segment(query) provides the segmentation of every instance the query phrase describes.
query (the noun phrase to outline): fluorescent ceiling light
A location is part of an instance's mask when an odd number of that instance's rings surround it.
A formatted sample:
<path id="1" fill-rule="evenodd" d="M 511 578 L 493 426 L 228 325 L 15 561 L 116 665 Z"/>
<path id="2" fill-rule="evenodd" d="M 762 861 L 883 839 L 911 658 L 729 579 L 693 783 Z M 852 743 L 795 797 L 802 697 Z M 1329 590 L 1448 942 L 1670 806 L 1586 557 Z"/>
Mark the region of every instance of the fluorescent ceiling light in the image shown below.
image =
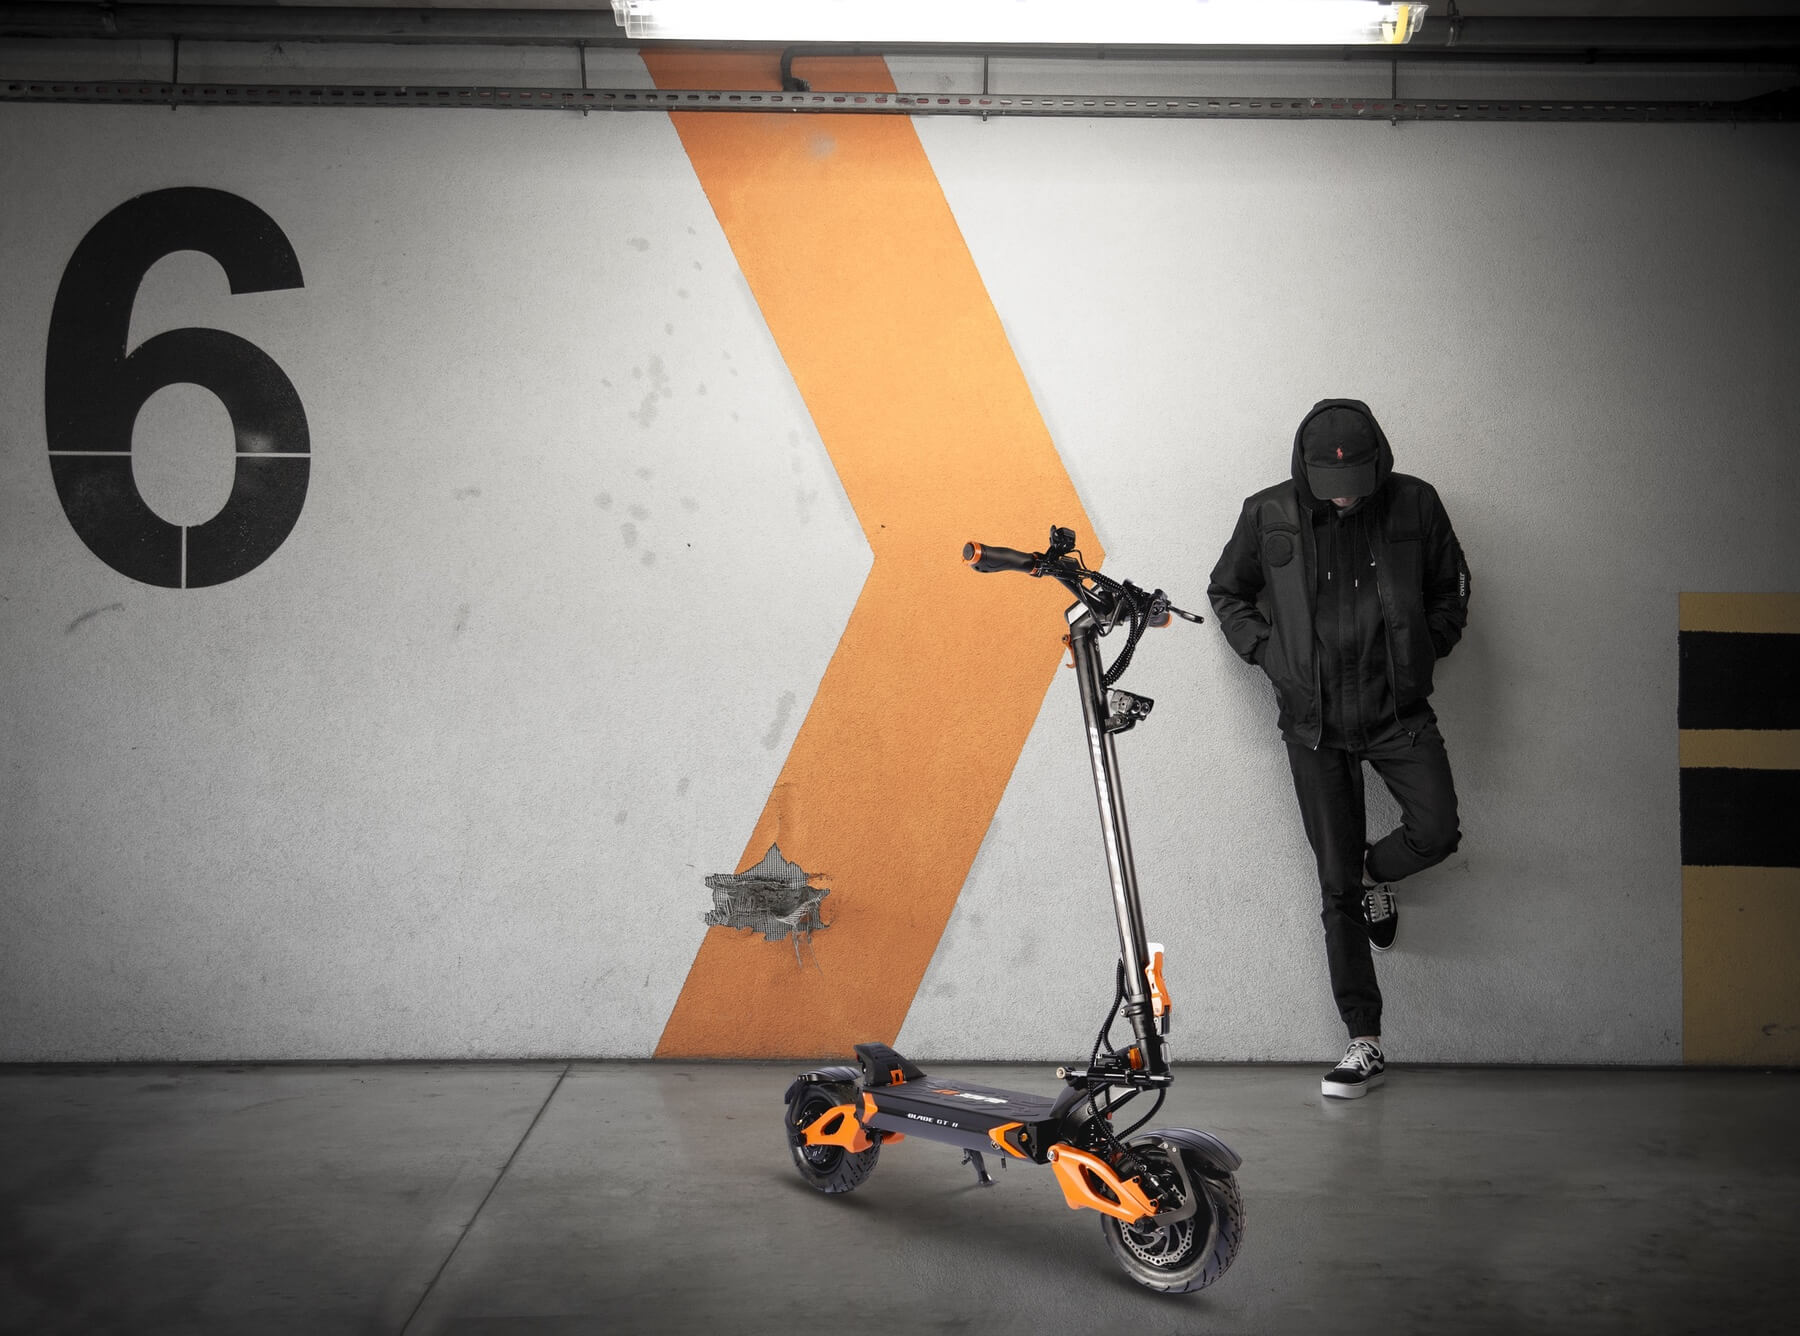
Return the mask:
<path id="1" fill-rule="evenodd" d="M 1367 0 L 612 0 L 613 15 L 629 37 L 647 40 L 1011 44 L 1148 45 L 1326 45 L 1404 43 L 1419 29 L 1428 5 Z"/>

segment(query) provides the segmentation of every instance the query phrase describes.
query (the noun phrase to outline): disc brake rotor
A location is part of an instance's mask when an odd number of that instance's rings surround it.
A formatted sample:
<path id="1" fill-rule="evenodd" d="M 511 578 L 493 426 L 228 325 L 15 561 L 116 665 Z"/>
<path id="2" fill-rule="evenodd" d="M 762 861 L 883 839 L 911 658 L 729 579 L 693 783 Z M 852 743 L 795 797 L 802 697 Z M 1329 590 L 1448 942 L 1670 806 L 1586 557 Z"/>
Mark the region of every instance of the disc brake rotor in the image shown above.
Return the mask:
<path id="1" fill-rule="evenodd" d="M 1185 1261 L 1193 1247 L 1195 1218 L 1191 1217 L 1171 1224 L 1156 1225 L 1154 1219 L 1123 1225 L 1120 1234 L 1128 1249 L 1140 1260 L 1148 1265 L 1164 1269 L 1179 1266 Z"/>

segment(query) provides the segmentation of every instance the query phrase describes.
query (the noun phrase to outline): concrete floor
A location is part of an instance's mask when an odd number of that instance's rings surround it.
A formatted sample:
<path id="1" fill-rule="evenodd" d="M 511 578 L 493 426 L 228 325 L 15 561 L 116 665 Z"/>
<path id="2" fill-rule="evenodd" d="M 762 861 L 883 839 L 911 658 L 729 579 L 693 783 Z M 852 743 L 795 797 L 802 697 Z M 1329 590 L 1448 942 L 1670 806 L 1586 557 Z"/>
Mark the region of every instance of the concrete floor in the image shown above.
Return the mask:
<path id="1" fill-rule="evenodd" d="M 1794 1331 L 1800 1308 L 1800 1073 L 1401 1069 L 1363 1102 L 1322 1102 L 1315 1067 L 1187 1067 L 1157 1123 L 1212 1129 L 1242 1154 L 1247 1237 L 1233 1270 L 1203 1294 L 1169 1298 L 1138 1289 L 1115 1267 L 1092 1213 L 1067 1210 L 1048 1169 L 1016 1165 L 983 1191 L 952 1149 L 915 1140 L 887 1147 L 871 1180 L 849 1198 L 824 1198 L 801 1185 L 782 1142 L 780 1095 L 795 1064 L 512 1063 L 0 1069 L 0 1331 L 26 1333 L 480 1333 L 1130 1330 L 1134 1333 Z M 928 1068 L 934 1074 L 1053 1094 L 1054 1077 L 1038 1065 Z"/>

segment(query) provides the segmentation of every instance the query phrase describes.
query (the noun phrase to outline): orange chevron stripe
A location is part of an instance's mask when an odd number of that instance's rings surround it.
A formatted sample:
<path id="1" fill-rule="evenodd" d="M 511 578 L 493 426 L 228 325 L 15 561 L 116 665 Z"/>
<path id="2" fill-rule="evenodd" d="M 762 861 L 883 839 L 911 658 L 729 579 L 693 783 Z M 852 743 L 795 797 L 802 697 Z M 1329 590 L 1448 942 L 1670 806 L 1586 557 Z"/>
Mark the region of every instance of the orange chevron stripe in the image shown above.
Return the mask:
<path id="1" fill-rule="evenodd" d="M 1048 582 L 972 574 L 959 560 L 966 539 L 1041 549 L 1052 521 L 1076 527 L 1092 564 L 1102 556 L 912 124 L 904 118 L 814 117 L 780 113 L 672 113 L 674 125 L 859 517 L 875 561 L 738 869 L 754 865 L 773 842 L 810 873 L 829 877 L 825 929 L 813 938 L 819 969 L 754 933 L 715 927 L 705 937 L 657 1047 L 658 1057 L 846 1055 L 854 1042 L 895 1040 L 1061 658 L 1063 591 Z M 659 87 L 777 88 L 775 54 L 645 53 Z M 848 88 L 893 89 L 881 60 L 830 61 Z"/>

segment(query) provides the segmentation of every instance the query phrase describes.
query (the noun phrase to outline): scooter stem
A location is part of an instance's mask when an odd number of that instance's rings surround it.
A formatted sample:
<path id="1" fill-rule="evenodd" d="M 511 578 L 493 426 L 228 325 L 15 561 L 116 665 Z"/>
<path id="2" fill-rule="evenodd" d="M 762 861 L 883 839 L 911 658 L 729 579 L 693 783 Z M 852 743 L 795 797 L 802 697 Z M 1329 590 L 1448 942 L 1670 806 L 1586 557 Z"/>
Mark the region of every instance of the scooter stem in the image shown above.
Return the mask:
<path id="1" fill-rule="evenodd" d="M 1073 604 L 1065 613 L 1071 629 L 1069 641 L 1077 677 L 1100 816 L 1124 972 L 1124 1014 L 1143 1053 L 1148 1074 L 1160 1075 L 1169 1071 L 1163 1041 L 1155 1029 L 1146 971 L 1149 955 L 1113 736 L 1105 727 L 1108 711 L 1095 616 L 1082 603 Z"/>

